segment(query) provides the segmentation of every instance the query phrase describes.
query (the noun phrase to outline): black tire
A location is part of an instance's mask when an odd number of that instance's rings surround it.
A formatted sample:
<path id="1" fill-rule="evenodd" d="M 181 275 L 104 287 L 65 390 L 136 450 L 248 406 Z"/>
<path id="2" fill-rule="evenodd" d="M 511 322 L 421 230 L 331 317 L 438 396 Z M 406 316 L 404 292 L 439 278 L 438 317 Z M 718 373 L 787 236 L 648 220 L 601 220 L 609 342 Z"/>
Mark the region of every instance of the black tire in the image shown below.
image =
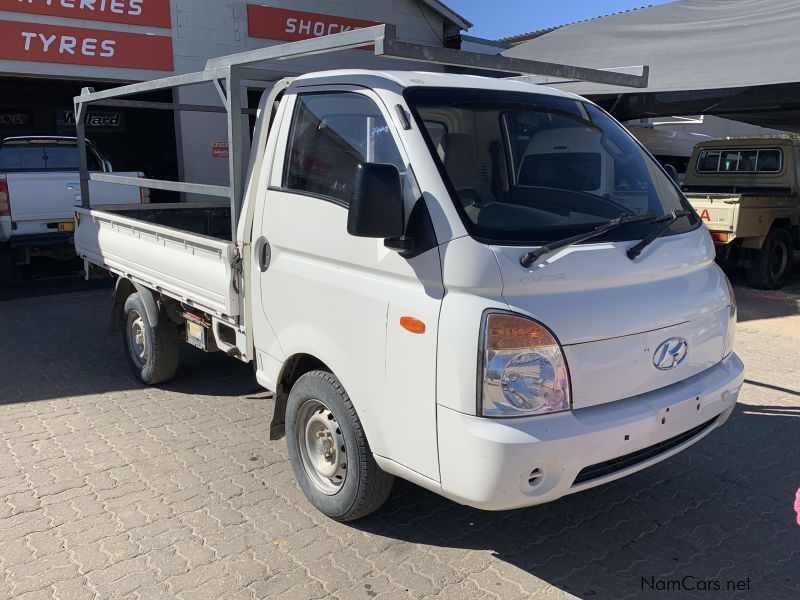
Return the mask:
<path id="1" fill-rule="evenodd" d="M 747 270 L 747 281 L 754 287 L 762 289 L 778 289 L 784 286 L 788 280 L 791 273 L 793 262 L 793 240 L 790 232 L 781 226 L 771 230 L 767 236 L 761 249 L 756 256 L 755 266 Z"/>
<path id="2" fill-rule="evenodd" d="M 4 247 L 0 247 L 0 286 L 10 285 L 14 279 L 14 266 L 12 253 L 10 248 Z"/>
<path id="3" fill-rule="evenodd" d="M 152 326 L 146 312 L 144 303 L 140 294 L 134 293 L 127 298 L 124 307 L 122 329 L 125 354 L 132 372 L 136 378 L 146 385 L 154 385 L 168 381 L 174 377 L 179 364 L 181 340 L 178 326 L 161 313 L 157 327 Z M 140 354 L 135 353 L 137 348 L 141 350 Z"/>
<path id="4" fill-rule="evenodd" d="M 312 371 L 301 376 L 293 386 L 288 397 L 286 412 L 286 436 L 289 455 L 294 473 L 300 487 L 310 502 L 321 512 L 332 519 L 342 522 L 352 521 L 366 516 L 380 508 L 389 496 L 394 482 L 393 476 L 382 471 L 375 462 L 360 421 L 347 393 L 333 374 L 323 371 Z M 346 468 L 343 480 L 338 484 L 333 476 L 327 480 L 331 488 L 324 492 L 314 480 L 326 485 L 325 478 L 304 462 L 304 451 L 301 446 L 307 438 L 310 420 L 324 414 L 339 437 L 329 439 L 343 441 L 344 449 L 336 458 L 343 457 Z M 317 413 L 316 405 L 322 405 L 326 410 Z M 312 409 L 312 418 L 306 418 L 309 405 Z M 298 422 L 301 428 L 303 442 L 298 434 Z"/>

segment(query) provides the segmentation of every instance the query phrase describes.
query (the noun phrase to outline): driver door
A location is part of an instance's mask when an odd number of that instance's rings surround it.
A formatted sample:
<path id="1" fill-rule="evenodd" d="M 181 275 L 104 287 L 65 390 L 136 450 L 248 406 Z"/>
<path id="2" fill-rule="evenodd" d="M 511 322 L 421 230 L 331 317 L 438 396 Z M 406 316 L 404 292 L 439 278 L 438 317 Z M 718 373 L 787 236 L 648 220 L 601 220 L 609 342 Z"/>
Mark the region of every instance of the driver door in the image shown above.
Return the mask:
<path id="1" fill-rule="evenodd" d="M 430 478 L 439 480 L 436 435 L 436 348 L 438 316 L 443 292 L 440 262 L 436 247 L 409 260 L 384 246 L 382 239 L 357 238 L 347 233 L 347 213 L 357 165 L 362 162 L 393 163 L 402 174 L 410 162 L 396 136 L 394 118 L 375 94 L 360 87 L 309 87 L 285 98 L 288 103 L 277 144 L 274 169 L 265 195 L 261 222 L 254 224 L 254 237 L 261 236 L 269 243 L 271 254 L 269 268 L 257 274 L 261 305 L 275 333 L 276 347 L 262 348 L 256 331 L 255 348 L 281 360 L 302 352 L 320 359 L 339 379 L 347 391 L 364 426 L 372 451 Z M 421 334 L 408 332 L 399 325 L 401 316 L 410 316 L 425 322 L 426 330 Z"/>

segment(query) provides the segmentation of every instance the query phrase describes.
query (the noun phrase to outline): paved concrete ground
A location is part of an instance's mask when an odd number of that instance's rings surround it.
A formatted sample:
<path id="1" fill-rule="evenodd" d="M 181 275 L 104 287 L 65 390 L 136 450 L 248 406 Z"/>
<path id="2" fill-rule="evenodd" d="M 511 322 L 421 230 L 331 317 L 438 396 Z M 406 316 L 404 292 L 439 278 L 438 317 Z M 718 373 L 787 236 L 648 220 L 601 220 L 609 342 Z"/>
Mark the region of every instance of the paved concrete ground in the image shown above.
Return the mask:
<path id="1" fill-rule="evenodd" d="M 522 598 L 731 597 L 731 593 L 651 591 L 643 579 L 659 590 L 677 579 L 696 587 L 706 580 L 741 580 L 747 597 L 785 599 L 800 596 L 800 532 L 792 506 L 800 481 L 800 383 L 797 365 L 800 336 L 800 278 L 786 291 L 765 293 L 739 288 L 741 320 L 736 348 L 747 364 L 747 382 L 730 423 L 685 453 L 632 477 L 548 505 L 504 513 L 484 513 L 460 506 L 401 481 L 379 514 L 352 525 L 335 524 L 313 511 L 295 485 L 283 443 L 266 442 L 270 395 L 258 388 L 248 367 L 219 355 L 204 355 L 187 347 L 179 377 L 162 389 L 142 388 L 129 376 L 118 336 L 107 333 L 107 291 L 0 301 L 0 598 L 227 598 L 495 598 Z"/>

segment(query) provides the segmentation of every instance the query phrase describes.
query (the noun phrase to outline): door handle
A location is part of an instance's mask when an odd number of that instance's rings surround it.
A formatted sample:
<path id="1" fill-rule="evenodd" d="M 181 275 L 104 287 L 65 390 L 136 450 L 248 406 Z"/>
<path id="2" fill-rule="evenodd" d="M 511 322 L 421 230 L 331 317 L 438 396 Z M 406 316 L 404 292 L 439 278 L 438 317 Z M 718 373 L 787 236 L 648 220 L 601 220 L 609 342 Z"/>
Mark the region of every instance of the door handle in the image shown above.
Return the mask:
<path id="1" fill-rule="evenodd" d="M 269 267 L 271 260 L 271 247 L 267 239 L 263 237 L 257 239 L 256 249 L 257 263 L 261 272 L 265 272 Z"/>

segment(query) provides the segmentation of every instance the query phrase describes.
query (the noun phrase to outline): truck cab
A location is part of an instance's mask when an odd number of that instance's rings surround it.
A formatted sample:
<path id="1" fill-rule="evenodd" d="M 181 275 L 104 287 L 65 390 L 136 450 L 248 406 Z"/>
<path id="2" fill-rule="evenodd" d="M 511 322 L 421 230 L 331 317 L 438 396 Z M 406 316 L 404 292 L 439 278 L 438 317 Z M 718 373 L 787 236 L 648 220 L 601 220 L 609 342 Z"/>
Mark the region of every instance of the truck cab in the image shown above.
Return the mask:
<path id="1" fill-rule="evenodd" d="M 277 83 L 262 96 L 237 223 L 230 241 L 88 207 L 77 209 L 76 247 L 83 257 L 119 275 L 113 315 L 135 376 L 152 386 L 176 376 L 179 341 L 254 363 L 258 383 L 274 392 L 270 438 L 285 437 L 296 480 L 311 503 L 329 517 L 346 522 L 376 511 L 390 493 L 393 477 L 403 478 L 464 504 L 488 510 L 503 510 L 546 502 L 629 475 L 667 458 L 704 438 L 730 417 L 743 381 L 743 365 L 733 350 L 736 308 L 731 286 L 715 261 L 712 239 L 674 181 L 610 115 L 579 96 L 517 80 L 417 71 L 342 70 L 313 73 Z M 353 48 L 366 44 L 372 31 L 337 34 Z M 258 57 L 289 53 L 289 48 L 256 50 Z M 77 98 L 78 103 L 109 97 L 105 91 Z"/>
<path id="2" fill-rule="evenodd" d="M 721 259 L 733 259 L 737 265 L 745 268 L 750 283 L 758 288 L 773 289 L 783 287 L 791 274 L 794 250 L 800 247 L 800 154 L 800 140 L 789 136 L 759 136 L 708 141 L 698 144 L 692 154 L 683 187 L 687 197 L 710 231 Z"/>

